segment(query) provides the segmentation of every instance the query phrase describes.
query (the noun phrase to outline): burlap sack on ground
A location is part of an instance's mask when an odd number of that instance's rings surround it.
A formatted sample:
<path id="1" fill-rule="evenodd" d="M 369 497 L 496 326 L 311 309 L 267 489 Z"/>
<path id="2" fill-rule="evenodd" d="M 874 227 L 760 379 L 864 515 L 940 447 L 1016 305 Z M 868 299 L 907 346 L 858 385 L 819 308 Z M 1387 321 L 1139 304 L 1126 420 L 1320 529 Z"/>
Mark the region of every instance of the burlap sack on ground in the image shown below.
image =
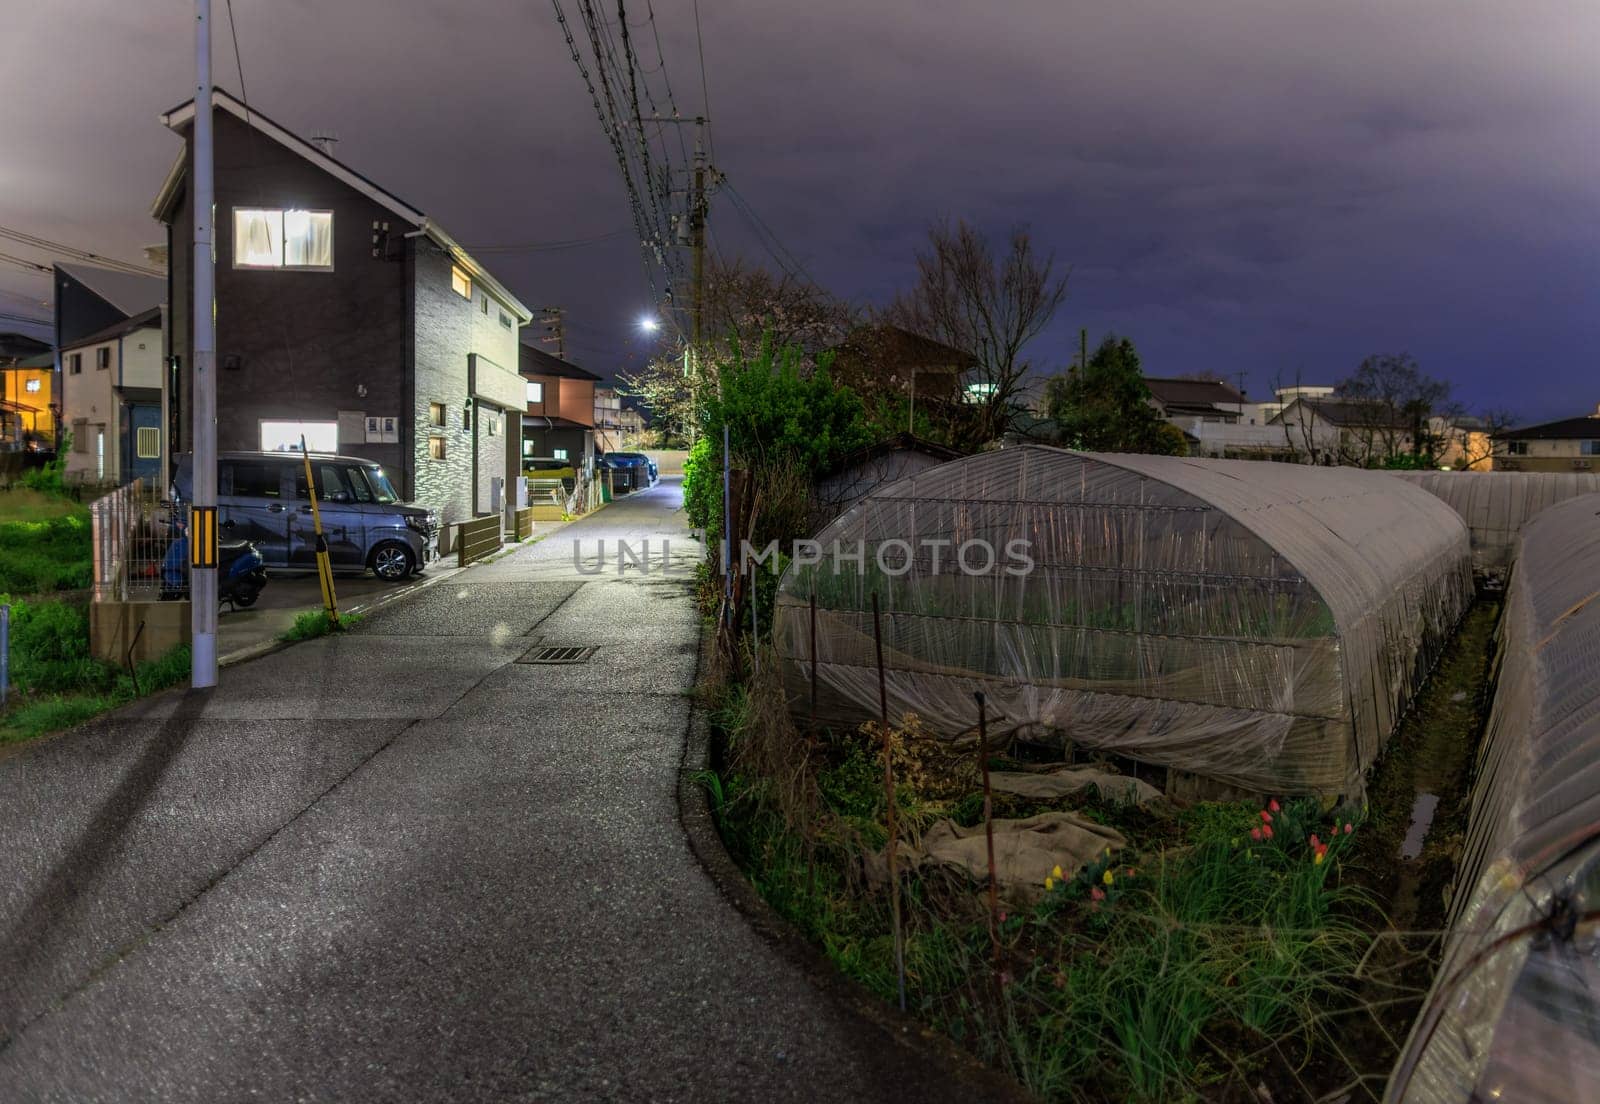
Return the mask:
<path id="1" fill-rule="evenodd" d="M 1043 881 L 1058 864 L 1067 878 L 1109 849 L 1121 849 L 1127 842 L 1117 831 L 1068 812 L 1050 812 L 1019 820 L 998 819 L 993 822 L 996 875 L 1000 892 L 1011 900 L 1027 903 L 1038 899 L 1044 893 Z M 896 852 L 899 870 L 941 865 L 965 870 L 975 882 L 988 882 L 987 841 L 983 824 L 965 828 L 946 818 L 933 825 L 916 845 L 901 840 Z M 868 879 L 879 886 L 886 883 L 886 863 L 882 853 L 865 856 Z"/>
<path id="2" fill-rule="evenodd" d="M 1042 772 L 990 772 L 991 787 L 997 791 L 1035 799 L 1046 800 L 1069 795 L 1093 788 L 1097 790 L 1102 799 L 1141 805 L 1163 798 L 1161 791 L 1151 784 L 1129 776 L 1093 768 L 1065 768 Z"/>

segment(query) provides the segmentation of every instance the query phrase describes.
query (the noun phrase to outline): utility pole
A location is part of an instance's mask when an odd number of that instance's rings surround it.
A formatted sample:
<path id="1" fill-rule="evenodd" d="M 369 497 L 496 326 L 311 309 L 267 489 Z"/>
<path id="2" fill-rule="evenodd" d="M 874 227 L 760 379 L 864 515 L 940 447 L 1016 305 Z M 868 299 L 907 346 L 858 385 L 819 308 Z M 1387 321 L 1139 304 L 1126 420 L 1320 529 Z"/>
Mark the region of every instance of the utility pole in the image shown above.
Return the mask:
<path id="1" fill-rule="evenodd" d="M 192 494 L 190 519 L 192 663 L 191 679 L 193 688 L 209 688 L 217 684 L 217 631 L 218 611 L 216 506 L 217 502 L 216 410 L 213 232 L 213 133 L 211 62 L 211 0 L 195 0 L 196 36 L 196 89 L 192 132 L 193 152 L 192 206 L 193 210 L 192 280 L 193 284 L 191 361 L 193 405 Z"/>
<path id="2" fill-rule="evenodd" d="M 1084 327 L 1080 329 L 1080 354 L 1079 367 L 1080 371 L 1086 371 L 1087 367 L 1087 329 Z"/>
<path id="3" fill-rule="evenodd" d="M 707 168 L 704 139 L 705 118 L 697 118 L 696 123 L 693 181 L 690 212 L 692 260 L 692 297 L 691 346 L 697 359 L 700 350 L 703 332 L 704 294 L 704 260 L 706 236 L 707 207 L 705 191 L 705 181 Z"/>
<path id="4" fill-rule="evenodd" d="M 547 307 L 542 309 L 546 315 L 541 321 L 545 328 L 546 334 L 538 339 L 543 344 L 554 344 L 556 348 L 556 357 L 564 360 L 564 308 L 558 307 Z"/>

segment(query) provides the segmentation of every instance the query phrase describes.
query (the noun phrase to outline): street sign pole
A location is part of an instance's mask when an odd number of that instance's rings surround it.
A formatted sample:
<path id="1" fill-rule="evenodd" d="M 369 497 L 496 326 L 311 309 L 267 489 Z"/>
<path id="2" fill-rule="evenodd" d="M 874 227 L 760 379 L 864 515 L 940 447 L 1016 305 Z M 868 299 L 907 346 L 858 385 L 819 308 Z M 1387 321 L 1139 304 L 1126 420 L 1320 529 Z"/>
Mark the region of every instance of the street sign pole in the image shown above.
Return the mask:
<path id="1" fill-rule="evenodd" d="M 193 281 L 192 324 L 193 488 L 190 532 L 191 550 L 192 687 L 215 687 L 217 680 L 218 591 L 215 547 L 216 525 L 196 526 L 197 519 L 214 518 L 217 499 L 216 410 L 213 232 L 213 174 L 210 0 L 195 0 L 196 36 L 196 88 L 192 135 Z"/>

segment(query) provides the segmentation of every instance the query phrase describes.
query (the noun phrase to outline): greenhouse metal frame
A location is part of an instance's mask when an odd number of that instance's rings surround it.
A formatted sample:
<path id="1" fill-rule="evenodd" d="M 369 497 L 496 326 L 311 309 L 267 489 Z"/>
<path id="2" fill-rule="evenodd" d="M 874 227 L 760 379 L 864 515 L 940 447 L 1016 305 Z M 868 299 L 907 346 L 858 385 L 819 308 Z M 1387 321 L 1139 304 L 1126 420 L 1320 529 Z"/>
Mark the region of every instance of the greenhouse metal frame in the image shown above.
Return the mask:
<path id="1" fill-rule="evenodd" d="M 993 731 L 1029 734 L 1186 771 L 1251 793 L 1336 795 L 1360 792 L 1364 775 L 1472 598 L 1467 529 L 1452 509 L 1427 492 L 1379 473 L 1276 463 L 1088 453 L 1026 445 L 954 460 L 873 492 L 821 532 L 822 563 L 792 565 L 779 586 L 774 628 L 793 709 L 832 722 L 856 722 L 878 714 L 873 596 L 881 607 L 884 682 L 891 716 L 913 711 L 935 733 L 956 736 L 975 724 L 974 691 L 985 692 Z M 988 573 L 964 572 L 954 553 L 977 542 L 1002 550 L 1025 540 L 1033 568 L 1020 572 L 1001 554 Z M 814 652 L 810 603 L 816 601 Z"/>

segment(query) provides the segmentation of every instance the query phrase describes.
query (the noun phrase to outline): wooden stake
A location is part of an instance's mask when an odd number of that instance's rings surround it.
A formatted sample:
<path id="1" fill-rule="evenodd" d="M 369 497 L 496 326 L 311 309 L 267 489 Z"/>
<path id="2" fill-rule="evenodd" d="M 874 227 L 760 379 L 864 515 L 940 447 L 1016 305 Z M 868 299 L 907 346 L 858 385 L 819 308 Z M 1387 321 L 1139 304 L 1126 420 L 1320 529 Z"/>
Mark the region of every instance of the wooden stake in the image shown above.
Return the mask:
<path id="1" fill-rule="evenodd" d="M 883 731 L 883 756 L 886 803 L 887 851 L 887 870 L 890 883 L 893 932 L 898 984 L 899 1007 L 903 1012 L 906 1008 L 904 953 L 900 901 L 896 864 L 897 841 L 896 837 L 894 779 L 892 763 L 892 751 L 893 739 L 887 712 L 886 680 L 883 654 L 879 598 L 875 591 L 872 598 L 874 622 L 874 633 L 880 697 L 880 720 Z"/>
<path id="2" fill-rule="evenodd" d="M 810 621 L 810 694 L 808 735 L 815 737 L 818 688 L 817 634 L 817 617 L 816 596 L 813 588 L 809 601 Z"/>
<path id="3" fill-rule="evenodd" d="M 986 701 L 984 693 L 978 690 L 974 695 L 978 707 L 979 753 L 983 792 L 983 813 L 986 835 L 988 870 L 989 929 L 991 940 L 996 984 L 998 993 L 1001 968 L 1001 954 L 999 934 L 997 877 L 992 814 L 992 794 L 990 780 L 986 726 Z"/>

